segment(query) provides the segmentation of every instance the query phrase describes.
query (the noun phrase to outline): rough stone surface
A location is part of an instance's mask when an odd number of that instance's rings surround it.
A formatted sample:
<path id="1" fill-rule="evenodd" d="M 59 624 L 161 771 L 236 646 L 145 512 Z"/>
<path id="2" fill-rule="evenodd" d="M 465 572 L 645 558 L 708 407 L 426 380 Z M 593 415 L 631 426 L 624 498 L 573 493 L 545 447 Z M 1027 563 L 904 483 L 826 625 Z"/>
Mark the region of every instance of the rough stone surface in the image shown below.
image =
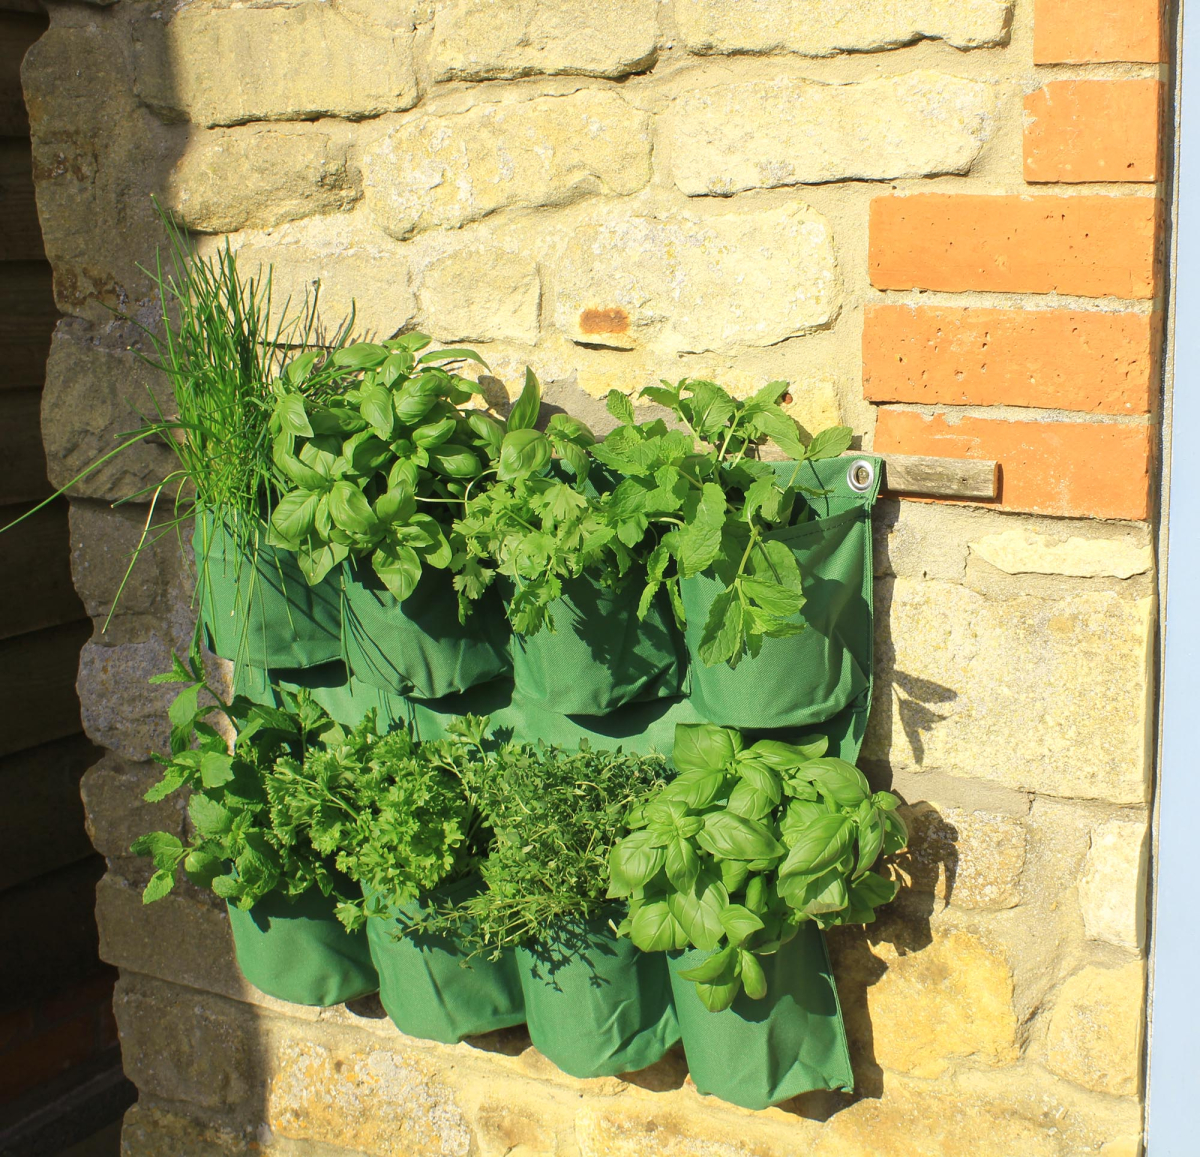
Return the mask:
<path id="1" fill-rule="evenodd" d="M 1110 576 L 1124 579 L 1147 572 L 1153 567 L 1153 551 L 1149 544 L 1139 544 L 1126 539 L 1087 539 L 1072 537 L 1056 542 L 1046 536 L 1014 529 L 985 537 L 970 544 L 970 552 L 1008 574 L 1036 573 L 1086 577 Z"/>
<path id="2" fill-rule="evenodd" d="M 910 834 L 908 851 L 898 861 L 912 888 L 931 893 L 957 907 L 971 909 L 1005 909 L 1015 907 L 1021 900 L 1020 878 L 1026 860 L 1026 835 L 1023 823 L 1017 818 L 932 803 L 920 803 L 903 810 Z"/>
<path id="3" fill-rule="evenodd" d="M 126 1113 L 122 1124 L 121 1157 L 199 1157 L 246 1157 L 261 1150 L 261 1145 L 242 1134 L 209 1126 L 180 1115 L 141 1104 L 135 1104 Z"/>
<path id="4" fill-rule="evenodd" d="M 1113 818 L 1093 831 L 1080 885 L 1080 902 L 1087 937 L 1139 952 L 1144 948 L 1146 930 L 1146 901 L 1149 829 L 1145 818 Z"/>
<path id="5" fill-rule="evenodd" d="M 787 77 L 717 86 L 689 92 L 675 102 L 670 120 L 671 168 L 675 184 L 688 195 L 729 195 L 750 189 L 855 179 L 883 179 L 967 172 L 995 128 L 993 86 L 928 70 L 841 85 Z"/>
<path id="6" fill-rule="evenodd" d="M 1021 597 L 998 603 L 950 583 L 900 579 L 876 585 L 876 694 L 863 755 L 902 768 L 943 769 L 1049 795 L 1140 804 L 1147 794 L 1148 751 L 1145 729 L 1152 600 L 1126 600 L 1110 592 L 1085 592 L 1065 600 Z M 1112 703 L 1127 705 L 1114 713 Z"/>
<path id="7" fill-rule="evenodd" d="M 102 855 L 117 858 L 128 856 L 131 842 L 148 831 L 161 830 L 182 836 L 184 824 L 183 802 L 178 797 L 153 803 L 144 802 L 144 793 L 161 779 L 161 768 L 156 764 L 128 764 L 110 752 L 86 772 L 80 785 L 86 812 L 87 831 L 93 845 Z"/>
<path id="8" fill-rule="evenodd" d="M 525 256 L 498 249 L 466 247 L 433 262 L 424 270 L 417 292 L 421 323 L 427 332 L 444 341 L 467 341 L 479 343 L 500 340 L 532 345 L 538 338 L 541 285 L 537 265 Z"/>
<path id="9" fill-rule="evenodd" d="M 238 124 L 256 120 L 302 120 L 324 115 L 360 118 L 410 108 L 418 100 L 410 31 L 371 28 L 344 16 L 334 5 L 321 3 L 263 7 L 221 7 L 200 2 L 178 10 L 166 21 L 152 13 L 136 25 L 134 41 L 138 96 L 161 116 L 209 126 Z"/>
<path id="10" fill-rule="evenodd" d="M 865 51 L 898 46 L 926 38 L 941 39 L 961 49 L 998 44 L 1006 39 L 1011 10 L 1010 0 L 892 0 L 864 5 L 854 0 L 675 0 L 675 14 L 681 35 L 689 50 L 699 53 L 765 52 L 791 52 L 809 56 L 828 56 L 840 51 Z"/>
<path id="11" fill-rule="evenodd" d="M 955 1058 L 969 1058 L 978 1065 L 1001 1066 L 1015 1062 L 1017 1019 L 1013 1004 L 1013 975 L 1002 949 L 972 932 L 932 924 L 929 944 L 913 944 L 905 928 L 871 928 L 871 943 L 857 930 L 830 938 L 835 974 L 843 1002 L 852 1051 L 860 1066 L 869 1055 L 884 1069 L 923 1078 L 940 1078 Z M 865 1003 L 855 995 L 865 989 Z"/>
<path id="12" fill-rule="evenodd" d="M 349 209 L 362 195 L 359 174 L 349 161 L 346 142 L 303 126 L 257 126 L 211 131 L 190 142 L 168 178 L 165 202 L 183 224 L 199 232 L 218 233 L 247 228 L 267 228 L 306 216 Z"/>
<path id="13" fill-rule="evenodd" d="M 621 77 L 651 66 L 657 53 L 657 0 L 559 0 L 551 5 L 537 0 L 450 0 L 436 5 L 430 55 L 435 80 L 514 78 L 539 74 L 572 74 L 606 77 Z"/>
<path id="14" fill-rule="evenodd" d="M 837 314 L 841 289 L 829 224 L 819 212 L 796 202 L 776 209 L 697 216 L 682 211 L 671 220 L 614 214 L 575 229 L 556 272 L 557 290 L 553 315 L 556 328 L 576 343 L 623 349 L 647 346 L 660 353 L 726 351 L 743 347 L 768 346 L 826 325 Z"/>
<path id="15" fill-rule="evenodd" d="M 1046 1064 L 1057 1074 L 1094 1091 L 1120 1096 L 1136 1095 L 1139 1088 L 1143 1022 L 1144 964 L 1135 961 L 1120 968 L 1085 967 L 1062 984 L 1048 1026 Z"/>
<path id="16" fill-rule="evenodd" d="M 564 205 L 595 193 L 630 194 L 647 185 L 650 174 L 650 141 L 648 117 L 611 91 L 587 90 L 560 97 L 542 97 L 509 103 L 479 104 L 464 112 L 440 116 L 413 115 L 372 149 L 364 160 L 365 195 L 379 225 L 394 238 L 403 239 L 420 229 L 459 225 L 488 216 L 501 208 Z"/>

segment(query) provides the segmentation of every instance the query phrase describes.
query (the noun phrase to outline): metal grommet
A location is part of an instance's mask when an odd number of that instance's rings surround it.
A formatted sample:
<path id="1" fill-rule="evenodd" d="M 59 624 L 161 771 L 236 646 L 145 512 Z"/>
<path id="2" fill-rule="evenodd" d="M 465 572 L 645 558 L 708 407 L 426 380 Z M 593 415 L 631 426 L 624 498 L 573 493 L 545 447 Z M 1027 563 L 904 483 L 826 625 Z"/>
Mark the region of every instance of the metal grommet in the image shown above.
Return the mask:
<path id="1" fill-rule="evenodd" d="M 847 483 L 851 489 L 859 493 L 866 493 L 874 483 L 876 474 L 874 464 L 865 459 L 856 459 L 850 465 L 847 472 Z"/>

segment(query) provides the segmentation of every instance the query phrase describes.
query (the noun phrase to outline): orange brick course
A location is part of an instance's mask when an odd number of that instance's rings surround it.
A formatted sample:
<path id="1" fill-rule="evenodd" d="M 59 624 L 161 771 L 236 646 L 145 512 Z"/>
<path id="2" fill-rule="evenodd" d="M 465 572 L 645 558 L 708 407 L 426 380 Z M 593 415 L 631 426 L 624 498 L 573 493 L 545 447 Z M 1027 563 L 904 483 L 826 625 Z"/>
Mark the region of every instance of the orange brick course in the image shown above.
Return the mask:
<path id="1" fill-rule="evenodd" d="M 1029 182 L 1154 181 L 1160 178 L 1159 115 L 1162 84 L 1152 79 L 1124 80 L 1071 80 L 1050 83 L 1025 98 L 1024 175 Z"/>
<path id="2" fill-rule="evenodd" d="M 902 402 L 947 405 L 1005 405 L 1116 414 L 1148 413 L 1155 370 L 1158 326 L 1149 315 L 1058 310 L 1024 310 L 876 305 L 867 309 L 863 339 L 863 396 L 873 402 Z"/>
<path id="3" fill-rule="evenodd" d="M 1034 63 L 1146 62 L 1155 63 L 1163 60 L 1161 0 L 1036 0 L 1034 11 Z"/>
<path id="4" fill-rule="evenodd" d="M 1058 293 L 1095 297 L 1150 298 L 1154 291 L 1158 202 L 1152 197 L 1068 196 L 1013 196 L 922 194 L 878 197 L 871 204 L 869 256 L 871 282 L 880 289 L 978 290 L 1003 292 Z"/>
<path id="5" fill-rule="evenodd" d="M 1145 520 L 1149 512 L 1150 427 L 1144 425 L 1080 422 L 1011 422 L 998 419 L 963 417 L 957 420 L 885 408 L 879 412 L 873 448 L 879 454 L 895 453 L 996 460 L 1000 463 L 999 505 L 1004 509 L 1060 516 Z"/>

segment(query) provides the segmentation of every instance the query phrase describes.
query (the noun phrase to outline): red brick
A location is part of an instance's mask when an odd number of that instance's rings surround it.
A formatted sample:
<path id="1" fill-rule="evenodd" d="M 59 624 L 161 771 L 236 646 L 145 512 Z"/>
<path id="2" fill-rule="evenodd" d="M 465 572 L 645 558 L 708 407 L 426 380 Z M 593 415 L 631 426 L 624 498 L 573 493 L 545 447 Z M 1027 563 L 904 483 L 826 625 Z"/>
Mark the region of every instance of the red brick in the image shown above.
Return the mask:
<path id="1" fill-rule="evenodd" d="M 1000 463 L 999 505 L 1005 509 L 1061 516 L 1145 520 L 1149 513 L 1150 430 L 1149 426 L 1086 422 L 1011 422 L 998 419 L 962 417 L 957 420 L 888 408 L 879 412 L 873 448 L 879 454 L 895 453 L 996 460 Z"/>
<path id="2" fill-rule="evenodd" d="M 1153 197 L 1075 196 L 1019 196 L 920 194 L 877 197 L 871 204 L 869 254 L 871 281 L 878 288 L 1075 294 L 1093 297 L 1150 298 L 1155 290 L 1158 201 Z"/>
<path id="3" fill-rule="evenodd" d="M 1145 314 L 1057 310 L 1025 310 L 877 305 L 867 309 L 863 338 L 863 392 L 867 400 L 945 405 L 1004 405 L 1115 414 L 1148 413 L 1157 361 L 1158 328 L 1154 317 Z"/>
<path id="4" fill-rule="evenodd" d="M 1034 63 L 1146 62 L 1155 63 L 1164 61 L 1162 18 L 1162 0 L 1035 0 L 1034 19 Z"/>
<path id="5" fill-rule="evenodd" d="M 1155 182 L 1161 177 L 1160 120 L 1161 83 L 1153 79 L 1073 80 L 1053 82 L 1025 97 L 1024 176 L 1029 182 Z"/>

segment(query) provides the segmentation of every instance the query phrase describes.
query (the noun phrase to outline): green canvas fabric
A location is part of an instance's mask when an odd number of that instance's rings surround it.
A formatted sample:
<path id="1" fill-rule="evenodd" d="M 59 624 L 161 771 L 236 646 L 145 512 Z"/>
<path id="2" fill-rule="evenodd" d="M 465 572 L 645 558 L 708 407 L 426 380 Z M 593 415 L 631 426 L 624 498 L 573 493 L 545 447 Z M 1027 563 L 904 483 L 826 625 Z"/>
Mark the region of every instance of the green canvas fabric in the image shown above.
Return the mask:
<path id="1" fill-rule="evenodd" d="M 617 938 L 603 917 L 584 924 L 564 925 L 536 946 L 517 948 L 516 958 L 525 1001 L 526 1021 L 534 1047 L 566 1073 L 581 1079 L 639 1070 L 658 1061 L 681 1036 L 673 1006 L 667 961 L 662 953 L 644 954 L 626 938 Z"/>
<path id="2" fill-rule="evenodd" d="M 449 572 L 426 569 L 413 593 L 402 602 L 389 592 L 369 567 L 347 563 L 343 578 L 343 635 L 346 661 L 355 678 L 386 691 L 419 699 L 437 699 L 492 680 L 510 668 L 504 617 L 497 598 L 483 598 L 466 624 L 459 623 L 457 599 Z"/>
<path id="3" fill-rule="evenodd" d="M 377 991 L 379 984 L 364 931 L 349 932 L 334 915 L 335 900 L 313 889 L 291 900 L 280 893 L 269 894 L 248 910 L 227 906 L 237 962 L 246 980 L 268 995 L 296 1004 L 328 1007 Z"/>
<path id="4" fill-rule="evenodd" d="M 691 700 L 699 715 L 712 723 L 754 730 L 808 728 L 831 719 L 857 700 L 870 700 L 873 645 L 872 572 L 870 511 L 878 483 L 866 494 L 857 494 L 847 485 L 847 459 L 804 464 L 798 481 L 829 492 L 809 499 L 810 520 L 766 536 L 791 548 L 800 565 L 806 602 L 796 620 L 807 625 L 796 637 L 764 639 L 759 655 L 744 657 L 735 669 L 724 663 L 706 667 L 696 655 L 712 601 L 722 589 L 722 584 L 708 576 L 695 576 L 680 583 L 687 621 L 686 638 L 691 657 Z M 776 473 L 785 484 L 795 470 L 794 463 L 775 463 Z"/>
<path id="5" fill-rule="evenodd" d="M 555 624 L 530 636 L 514 635 L 511 650 L 515 696 L 559 715 L 603 716 L 628 703 L 678 695 L 685 688 L 686 658 L 665 599 L 656 599 L 643 620 L 637 618 L 638 602 L 644 583 L 629 575 L 617 589 L 607 589 L 586 576 L 564 584 L 563 595 L 548 605 Z"/>
<path id="6" fill-rule="evenodd" d="M 379 979 L 379 997 L 391 1020 L 401 1032 L 414 1037 L 448 1043 L 524 1022 L 525 1016 L 522 992 L 514 955 L 510 949 L 494 962 L 481 955 L 469 960 L 453 937 L 402 934 L 422 911 L 421 900 L 393 907 L 389 917 L 368 916 L 367 935 Z M 479 887 L 477 880 L 467 880 L 435 893 L 453 899 L 472 887 Z"/>
<path id="7" fill-rule="evenodd" d="M 259 668 L 309 668 L 341 657 L 340 577 L 328 577 L 315 587 L 308 586 L 293 555 L 265 544 L 265 527 L 258 523 L 249 539 L 249 551 L 239 550 L 230 528 L 230 518 L 206 510 L 197 516 L 193 537 L 197 569 L 197 599 L 210 650 L 224 659 Z"/>
<path id="8" fill-rule="evenodd" d="M 762 1109 L 805 1092 L 821 1089 L 853 1091 L 853 1079 L 845 1031 L 824 938 L 816 926 L 808 922 L 775 955 L 760 957 L 769 987 L 765 998 L 753 1001 L 742 991 L 727 1010 L 710 1013 L 698 998 L 694 983 L 677 975 L 699 964 L 711 952 L 698 950 L 668 953 L 674 999 L 691 1076 L 699 1091 L 749 1109 Z"/>

